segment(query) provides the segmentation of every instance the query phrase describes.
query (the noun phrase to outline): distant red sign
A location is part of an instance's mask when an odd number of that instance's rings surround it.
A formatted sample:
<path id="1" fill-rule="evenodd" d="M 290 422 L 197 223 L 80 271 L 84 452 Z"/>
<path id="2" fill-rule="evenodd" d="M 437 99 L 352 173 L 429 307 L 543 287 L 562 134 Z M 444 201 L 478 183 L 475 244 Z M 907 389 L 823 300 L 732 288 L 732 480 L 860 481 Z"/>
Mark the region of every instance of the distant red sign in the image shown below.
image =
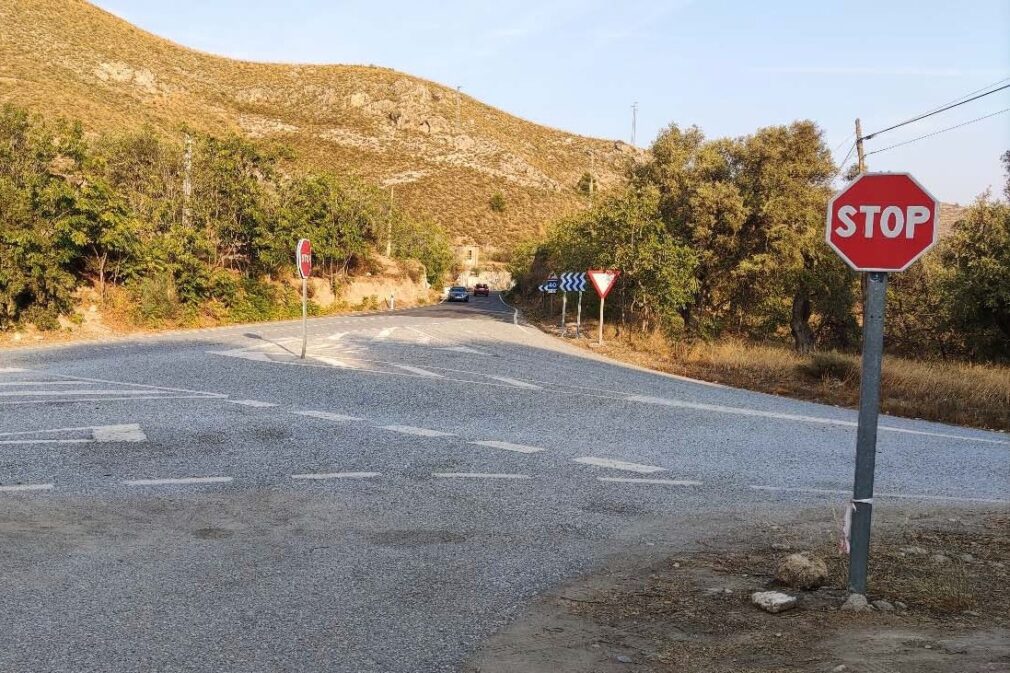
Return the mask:
<path id="1" fill-rule="evenodd" d="M 304 279 L 310 277 L 312 268 L 312 263 L 311 244 L 309 239 L 300 239 L 296 247 L 296 263 L 300 277 Z"/>
<path id="2" fill-rule="evenodd" d="M 828 204 L 825 240 L 856 271 L 903 271 L 936 243 L 939 227 L 939 205 L 935 198 L 907 173 L 866 173 L 859 177 Z"/>
<path id="3" fill-rule="evenodd" d="M 615 284 L 616 280 L 620 274 L 620 270 L 612 269 L 603 270 L 601 269 L 591 269 L 586 272 L 589 278 L 601 299 L 605 299 Z"/>

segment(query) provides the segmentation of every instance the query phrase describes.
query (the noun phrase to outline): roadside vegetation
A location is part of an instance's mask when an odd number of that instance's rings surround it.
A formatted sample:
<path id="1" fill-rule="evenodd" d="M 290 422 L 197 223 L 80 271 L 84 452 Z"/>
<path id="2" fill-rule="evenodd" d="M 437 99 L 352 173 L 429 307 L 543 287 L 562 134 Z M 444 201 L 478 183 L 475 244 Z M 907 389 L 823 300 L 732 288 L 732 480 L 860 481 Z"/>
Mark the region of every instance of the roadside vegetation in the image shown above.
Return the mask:
<path id="1" fill-rule="evenodd" d="M 57 328 L 60 316 L 72 316 L 78 291 L 87 287 L 138 326 L 262 320 L 297 316 L 301 308 L 298 293 L 289 281 L 294 273 L 293 249 L 298 238 L 309 237 L 313 242 L 314 274 L 328 280 L 334 293 L 353 274 L 368 274 L 381 268 L 375 254 L 391 235 L 392 254 L 437 284 L 450 270 L 452 255 L 447 236 L 435 223 L 417 220 L 391 207 L 381 191 L 353 179 L 323 172 L 295 172 L 289 148 L 257 144 L 234 135 L 216 136 L 191 132 L 191 148 L 165 140 L 151 129 L 117 135 L 87 135 L 79 122 L 51 122 L 9 104 L 0 110 L 0 332 L 29 324 L 44 330 Z"/>
<path id="2" fill-rule="evenodd" d="M 839 168 L 834 165 L 817 126 L 807 121 L 761 129 L 742 138 L 707 140 L 699 129 L 671 126 L 654 142 L 649 160 L 631 169 L 628 186 L 600 197 L 592 209 L 557 222 L 543 238 L 518 247 L 512 263 L 518 293 L 529 308 L 541 303 L 535 288 L 549 273 L 615 266 L 623 272 L 606 305 L 606 324 L 613 327 L 615 355 L 682 374 L 770 392 L 852 406 L 858 399 L 861 281 L 823 242 L 824 214 Z M 906 272 L 891 275 L 887 312 L 884 410 L 890 413 L 1010 430 L 1010 259 L 1010 204 L 985 192 L 947 228 L 939 244 Z M 598 301 L 592 291 L 586 293 L 583 315 L 596 316 Z M 1010 151 L 1002 156 L 1009 172 L 1005 195 L 1010 199 Z"/>

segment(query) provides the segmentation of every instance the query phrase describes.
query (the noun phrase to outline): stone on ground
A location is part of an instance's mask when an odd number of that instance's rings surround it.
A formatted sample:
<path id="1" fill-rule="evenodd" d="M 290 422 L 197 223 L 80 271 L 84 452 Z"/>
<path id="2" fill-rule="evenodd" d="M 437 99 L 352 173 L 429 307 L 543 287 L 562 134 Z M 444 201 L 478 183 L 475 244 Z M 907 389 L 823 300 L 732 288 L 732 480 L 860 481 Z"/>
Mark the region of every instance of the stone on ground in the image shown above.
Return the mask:
<path id="1" fill-rule="evenodd" d="M 792 554 L 784 558 L 780 563 L 776 572 L 776 580 L 783 585 L 795 588 L 807 590 L 817 588 L 824 584 L 828 575 L 828 568 L 823 559 L 805 552 Z"/>
<path id="2" fill-rule="evenodd" d="M 774 591 L 766 591 L 762 592 L 755 592 L 751 598 L 753 603 L 767 612 L 774 614 L 790 609 L 796 606 L 797 602 L 797 598 L 785 593 Z"/>
<path id="3" fill-rule="evenodd" d="M 850 594 L 848 598 L 840 609 L 844 611 L 861 612 L 872 610 L 864 594 Z"/>

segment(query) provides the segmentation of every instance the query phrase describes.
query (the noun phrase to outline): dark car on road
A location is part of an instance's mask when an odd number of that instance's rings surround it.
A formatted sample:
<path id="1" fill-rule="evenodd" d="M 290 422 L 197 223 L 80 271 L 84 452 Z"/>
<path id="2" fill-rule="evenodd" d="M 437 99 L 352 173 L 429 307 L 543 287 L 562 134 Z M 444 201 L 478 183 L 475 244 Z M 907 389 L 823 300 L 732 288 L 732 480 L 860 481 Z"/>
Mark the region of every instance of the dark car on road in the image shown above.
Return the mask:
<path id="1" fill-rule="evenodd" d="M 459 301 L 468 302 L 469 300 L 469 293 L 466 287 L 458 286 L 454 286 L 449 289 L 447 300 L 449 302 Z"/>
<path id="2" fill-rule="evenodd" d="M 474 297 L 479 296 L 489 297 L 490 290 L 488 285 L 484 283 L 479 283 L 475 285 L 473 293 Z"/>

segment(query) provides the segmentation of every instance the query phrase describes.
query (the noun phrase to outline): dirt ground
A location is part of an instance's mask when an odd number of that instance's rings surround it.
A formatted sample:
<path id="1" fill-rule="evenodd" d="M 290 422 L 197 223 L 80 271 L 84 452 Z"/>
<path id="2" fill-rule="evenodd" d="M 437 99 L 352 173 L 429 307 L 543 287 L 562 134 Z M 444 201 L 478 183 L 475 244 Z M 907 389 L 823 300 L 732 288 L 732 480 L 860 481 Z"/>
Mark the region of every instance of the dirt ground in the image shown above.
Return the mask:
<path id="1" fill-rule="evenodd" d="M 888 600 L 895 609 L 853 613 L 839 610 L 846 597 L 847 558 L 837 552 L 837 523 L 830 512 L 806 513 L 790 526 L 768 523 L 699 541 L 700 552 L 671 555 L 658 562 L 625 561 L 546 595 L 513 624 L 490 640 L 468 665 L 467 673 L 761 673 L 780 672 L 913 673 L 1010 673 L 1010 511 L 960 510 L 892 513 L 877 517 L 872 539 L 869 600 Z M 814 591 L 800 591 L 775 586 L 774 575 L 778 560 L 795 551 L 811 551 L 826 560 L 830 572 L 826 585 Z M 800 597 L 796 609 L 768 615 L 751 603 L 751 592 L 779 589 Z"/>

